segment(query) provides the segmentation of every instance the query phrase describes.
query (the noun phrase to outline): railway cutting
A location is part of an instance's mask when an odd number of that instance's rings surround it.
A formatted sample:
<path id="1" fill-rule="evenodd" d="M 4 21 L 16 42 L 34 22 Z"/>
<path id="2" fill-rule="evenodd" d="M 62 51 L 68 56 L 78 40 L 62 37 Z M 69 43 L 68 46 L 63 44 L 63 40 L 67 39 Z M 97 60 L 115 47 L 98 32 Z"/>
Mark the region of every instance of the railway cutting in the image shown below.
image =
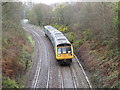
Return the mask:
<path id="1" fill-rule="evenodd" d="M 88 78 L 81 64 L 75 55 L 72 60 L 72 63 L 69 64 L 71 65 L 64 66 L 66 65 L 62 66 L 57 62 L 53 44 L 49 38 L 45 36 L 44 29 L 42 29 L 33 25 L 29 24 L 24 24 L 23 27 L 24 28 L 26 32 L 30 33 L 32 35 L 33 39 L 35 42 L 34 54 L 33 59 L 33 64 L 31 70 L 29 71 L 29 75 L 27 80 L 25 88 L 92 88 L 92 87 Z"/>

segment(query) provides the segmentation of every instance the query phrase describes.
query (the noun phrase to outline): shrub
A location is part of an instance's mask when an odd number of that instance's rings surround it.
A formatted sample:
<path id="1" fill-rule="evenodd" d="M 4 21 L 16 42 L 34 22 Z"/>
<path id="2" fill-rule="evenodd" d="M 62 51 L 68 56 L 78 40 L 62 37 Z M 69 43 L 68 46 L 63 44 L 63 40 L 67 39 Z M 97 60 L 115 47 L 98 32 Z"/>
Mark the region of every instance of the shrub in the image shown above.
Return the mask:
<path id="1" fill-rule="evenodd" d="M 32 45 L 33 47 L 35 43 L 32 39 L 32 36 L 28 35 L 27 39 Z"/>
<path id="2" fill-rule="evenodd" d="M 69 31 L 67 26 L 63 25 L 53 24 L 55 25 L 51 25 L 58 30 L 63 33 L 67 33 Z"/>
<path id="3" fill-rule="evenodd" d="M 62 31 L 63 33 L 67 33 L 69 31 L 68 28 L 69 27 L 64 27 Z"/>
<path id="4" fill-rule="evenodd" d="M 8 77 L 4 77 L 3 80 L 2 84 L 3 88 L 19 88 L 18 84 L 13 80 Z"/>
<path id="5" fill-rule="evenodd" d="M 75 40 L 75 45 L 80 46 L 83 44 L 83 40 L 81 39 L 76 41 Z"/>
<path id="6" fill-rule="evenodd" d="M 89 29 L 85 29 L 87 30 L 83 31 L 84 40 L 89 40 L 90 38 L 90 30 Z"/>
<path id="7" fill-rule="evenodd" d="M 72 44 L 74 41 L 74 33 L 72 32 L 71 31 L 68 37 L 68 39 Z"/>

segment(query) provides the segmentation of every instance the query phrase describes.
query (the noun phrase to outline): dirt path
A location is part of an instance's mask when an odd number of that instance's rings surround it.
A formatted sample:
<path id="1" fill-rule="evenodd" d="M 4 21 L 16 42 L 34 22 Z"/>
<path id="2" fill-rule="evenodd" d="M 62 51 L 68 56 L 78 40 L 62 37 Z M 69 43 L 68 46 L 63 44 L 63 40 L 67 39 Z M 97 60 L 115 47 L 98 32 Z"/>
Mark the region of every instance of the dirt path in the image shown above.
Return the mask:
<path id="1" fill-rule="evenodd" d="M 35 42 L 35 47 L 34 54 L 35 52 L 33 59 L 33 65 L 29 74 L 29 77 L 25 88 L 90 88 L 91 86 L 89 82 L 89 81 L 85 75 L 84 71 L 83 70 L 79 64 L 76 58 L 73 59 L 73 63 L 69 66 L 60 66 L 57 62 L 55 58 L 55 56 L 54 52 L 53 47 L 50 41 L 44 34 L 43 29 L 41 29 L 35 26 L 29 24 L 25 24 L 24 26 L 23 24 L 23 28 L 32 35 Z"/>

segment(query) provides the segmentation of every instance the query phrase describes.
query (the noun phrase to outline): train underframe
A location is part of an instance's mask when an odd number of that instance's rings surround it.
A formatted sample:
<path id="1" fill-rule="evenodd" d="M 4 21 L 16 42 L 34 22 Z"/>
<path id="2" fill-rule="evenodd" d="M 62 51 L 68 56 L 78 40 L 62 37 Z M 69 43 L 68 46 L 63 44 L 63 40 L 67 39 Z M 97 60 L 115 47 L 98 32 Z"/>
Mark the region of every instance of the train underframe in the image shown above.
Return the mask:
<path id="1" fill-rule="evenodd" d="M 61 60 L 57 60 L 60 65 L 70 65 L 72 63 L 72 59 L 63 59 Z"/>

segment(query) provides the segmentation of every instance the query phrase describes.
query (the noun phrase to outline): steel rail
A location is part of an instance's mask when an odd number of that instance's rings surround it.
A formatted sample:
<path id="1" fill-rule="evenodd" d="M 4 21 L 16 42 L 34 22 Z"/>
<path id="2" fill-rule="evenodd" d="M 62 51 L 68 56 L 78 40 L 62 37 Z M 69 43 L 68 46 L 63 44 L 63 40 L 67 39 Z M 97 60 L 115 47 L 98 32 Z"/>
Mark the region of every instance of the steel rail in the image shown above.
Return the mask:
<path id="1" fill-rule="evenodd" d="M 42 63 L 41 57 L 39 61 L 40 62 L 38 62 L 36 71 L 32 82 L 32 88 L 36 88 L 38 81 L 40 73 L 41 67 L 41 61 Z M 33 34 L 39 37 L 39 34 L 32 30 L 30 30 L 32 32 L 35 33 Z M 38 44 L 39 46 L 40 44 L 39 40 L 38 42 L 37 40 Z M 29 31 L 29 30 L 27 30 L 23 27 L 23 30 L 24 28 L 27 32 L 28 31 Z M 42 57 L 42 52 L 41 55 Z"/>
<path id="2" fill-rule="evenodd" d="M 50 68 L 50 59 L 48 57 L 49 56 L 49 52 L 47 52 L 47 60 L 48 60 L 48 76 L 47 76 L 48 78 L 47 78 L 47 85 L 46 85 L 46 88 L 49 88 L 49 81 L 50 81 L 50 69 L 52 69 Z M 47 46 L 46 46 L 46 50 L 47 50 Z M 46 45 L 48 45 L 46 44 Z M 44 46 L 45 46 L 45 45 Z M 48 59 L 49 59 L 49 60 Z"/>
<path id="3" fill-rule="evenodd" d="M 36 71 L 34 77 L 32 84 L 32 87 L 35 88 L 36 88 L 38 80 L 40 73 L 41 67 L 41 63 L 42 61 L 40 57 L 40 60 L 38 62 Z M 35 32 L 31 30 L 35 35 L 39 36 L 39 35 L 35 33 Z M 40 42 L 38 40 L 38 45 L 40 45 Z M 42 52 L 41 55 L 42 57 Z"/>
<path id="4" fill-rule="evenodd" d="M 92 89 L 92 86 L 84 70 L 81 64 L 76 55 L 74 55 L 75 58 L 78 64 L 81 68 L 85 77 L 90 88 Z"/>
<path id="5" fill-rule="evenodd" d="M 71 66 L 70 67 L 71 74 L 73 81 L 74 87 L 77 88 L 78 84 L 77 82 L 75 73 Z"/>
<path id="6" fill-rule="evenodd" d="M 49 88 L 49 83 L 50 75 L 50 71 L 49 67 L 50 65 L 46 68 L 48 69 L 48 77 L 47 75 L 48 78 L 47 79 L 46 88 Z M 37 32 L 33 31 L 40 39 L 42 35 L 39 35 Z M 44 46 L 46 46 L 44 42 L 43 43 L 44 45 L 43 46 L 46 50 L 45 51 L 48 49 Z M 47 56 L 46 56 L 44 57 L 48 57 L 48 56 L 49 55 L 47 51 Z M 50 63 L 50 62 L 49 60 L 49 65 Z M 43 34 L 43 32 L 41 33 Z M 43 36 L 44 36 L 45 35 L 43 35 Z M 39 45 L 40 45 L 40 44 L 39 43 Z M 47 58 L 47 59 L 48 59 L 49 58 Z"/>
<path id="7" fill-rule="evenodd" d="M 59 75 L 61 76 L 60 81 L 61 79 L 61 88 L 64 88 L 64 83 L 62 71 L 59 66 Z"/>

